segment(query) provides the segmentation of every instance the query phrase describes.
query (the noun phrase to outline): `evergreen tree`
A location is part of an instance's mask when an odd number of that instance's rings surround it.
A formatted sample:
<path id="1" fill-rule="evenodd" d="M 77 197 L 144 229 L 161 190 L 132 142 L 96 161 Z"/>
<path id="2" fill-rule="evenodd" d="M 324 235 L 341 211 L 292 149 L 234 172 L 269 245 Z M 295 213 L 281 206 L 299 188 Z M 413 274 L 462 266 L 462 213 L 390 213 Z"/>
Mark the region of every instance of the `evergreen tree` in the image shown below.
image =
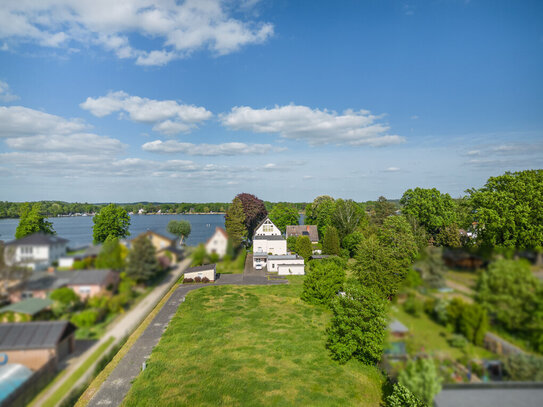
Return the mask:
<path id="1" fill-rule="evenodd" d="M 231 204 L 228 209 L 225 215 L 225 228 L 230 240 L 231 240 L 234 247 L 236 250 L 238 248 L 247 236 L 247 229 L 245 223 L 245 216 L 241 200 L 237 196 Z"/>
<path id="2" fill-rule="evenodd" d="M 323 244 L 323 254 L 332 255 L 339 255 L 340 251 L 339 238 L 338 233 L 336 228 L 332 226 L 328 226 L 324 235 Z"/>
<path id="3" fill-rule="evenodd" d="M 305 261 L 308 261 L 310 256 L 312 255 L 312 247 L 311 242 L 308 236 L 298 236 L 296 242 L 296 253 L 305 259 Z"/>
<path id="4" fill-rule="evenodd" d="M 140 236 L 132 241 L 132 248 L 129 253 L 127 258 L 126 275 L 128 277 L 139 282 L 145 282 L 154 276 L 159 271 L 159 264 L 156 255 L 155 249 L 150 240 L 145 236 Z"/>
<path id="5" fill-rule="evenodd" d="M 30 203 L 24 203 L 22 207 L 21 207 L 19 223 L 16 230 L 15 236 L 16 240 L 38 232 L 49 234 L 56 234 L 52 227 L 52 223 L 45 220 L 45 218 L 41 212 L 41 203 L 36 203 L 30 206 Z"/>
<path id="6" fill-rule="evenodd" d="M 432 359 L 420 359 L 408 362 L 406 368 L 400 372 L 398 378 L 399 382 L 410 390 L 419 398 L 429 405 L 433 405 L 433 399 L 441 390 L 441 379 L 438 373 L 437 367 Z"/>

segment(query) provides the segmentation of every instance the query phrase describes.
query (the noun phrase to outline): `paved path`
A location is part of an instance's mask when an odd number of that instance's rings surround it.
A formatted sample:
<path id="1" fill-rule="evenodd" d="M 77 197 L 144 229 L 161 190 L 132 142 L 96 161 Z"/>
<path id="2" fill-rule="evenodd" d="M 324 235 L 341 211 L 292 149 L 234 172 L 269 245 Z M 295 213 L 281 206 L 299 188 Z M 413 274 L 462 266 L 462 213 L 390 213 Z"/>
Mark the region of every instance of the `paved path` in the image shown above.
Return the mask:
<path id="1" fill-rule="evenodd" d="M 190 259 L 186 259 L 181 262 L 142 300 L 133 308 L 120 317 L 116 319 L 108 329 L 108 334 L 104 336 L 80 356 L 71 361 L 66 368 L 66 372 L 61 379 L 38 399 L 33 404 L 33 406 L 41 406 L 94 352 L 105 342 L 112 336 L 114 340 L 103 353 L 104 355 L 121 340 L 135 330 L 135 329 L 152 310 L 176 282 L 186 268 L 190 263 Z M 94 367 L 100 359 L 100 357 L 74 385 L 72 388 L 76 388 L 86 382 L 94 371 Z"/>
<path id="2" fill-rule="evenodd" d="M 180 285 L 174 292 L 132 347 L 109 376 L 87 405 L 91 407 L 116 406 L 120 405 L 131 387 L 133 380 L 137 377 L 141 370 L 143 362 L 148 359 L 153 349 L 158 343 L 166 327 L 189 291 L 210 285 L 206 284 L 191 284 L 189 285 Z M 269 281 L 266 277 L 241 274 L 221 275 L 214 285 L 269 285 L 286 284 L 287 280 L 277 281 Z"/>

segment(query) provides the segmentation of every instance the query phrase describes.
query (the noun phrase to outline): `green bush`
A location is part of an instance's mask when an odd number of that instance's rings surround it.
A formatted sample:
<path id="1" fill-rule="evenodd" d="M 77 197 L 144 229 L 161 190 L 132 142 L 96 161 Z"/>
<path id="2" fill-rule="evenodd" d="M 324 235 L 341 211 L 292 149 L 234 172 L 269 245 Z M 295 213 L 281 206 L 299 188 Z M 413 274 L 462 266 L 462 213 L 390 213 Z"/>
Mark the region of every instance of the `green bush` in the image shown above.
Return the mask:
<path id="1" fill-rule="evenodd" d="M 78 327 L 90 327 L 94 325 L 98 320 L 99 314 L 96 310 L 86 310 L 78 313 L 72 316 L 71 322 Z"/>
<path id="2" fill-rule="evenodd" d="M 335 260 L 313 260 L 309 262 L 309 270 L 304 281 L 301 298 L 308 303 L 329 305 L 338 292 L 342 290 L 345 277 L 345 270 Z"/>
<path id="3" fill-rule="evenodd" d="M 405 312 L 416 317 L 418 317 L 422 314 L 423 310 L 423 305 L 422 301 L 417 298 L 413 293 L 410 293 L 407 298 L 403 305 Z"/>
<path id="4" fill-rule="evenodd" d="M 465 336 L 464 336 L 460 334 L 453 334 L 448 340 L 449 345 L 452 347 L 456 348 L 463 349 L 467 346 L 468 342 L 468 341 Z"/>
<path id="5" fill-rule="evenodd" d="M 387 397 L 386 402 L 386 407 L 424 407 L 427 405 L 420 400 L 406 387 L 400 383 L 395 383 L 393 387 L 393 392 Z"/>
<path id="6" fill-rule="evenodd" d="M 437 367 L 432 359 L 418 359 L 408 362 L 405 369 L 401 371 L 398 377 L 398 381 L 412 392 L 416 396 L 429 405 L 433 405 L 433 399 L 441 390 L 441 379 L 438 373 Z"/>
<path id="7" fill-rule="evenodd" d="M 543 357 L 526 354 L 518 354 L 514 355 L 510 355 L 504 359 L 504 368 L 506 376 L 509 380 L 520 381 L 543 381 Z"/>

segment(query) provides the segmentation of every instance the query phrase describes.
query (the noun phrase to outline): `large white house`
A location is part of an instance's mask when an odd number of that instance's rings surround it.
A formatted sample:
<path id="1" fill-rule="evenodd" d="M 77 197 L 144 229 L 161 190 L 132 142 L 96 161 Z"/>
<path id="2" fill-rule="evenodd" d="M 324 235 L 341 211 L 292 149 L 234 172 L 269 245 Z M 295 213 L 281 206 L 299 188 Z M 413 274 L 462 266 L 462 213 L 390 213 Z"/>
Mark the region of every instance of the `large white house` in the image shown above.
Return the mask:
<path id="1" fill-rule="evenodd" d="M 266 267 L 268 272 L 276 272 L 280 275 L 299 274 L 304 275 L 304 259 L 296 255 L 289 255 L 287 252 L 287 243 L 281 232 L 273 222 L 269 218 L 265 218 L 256 228 L 253 238 L 253 267 Z"/>
<path id="2" fill-rule="evenodd" d="M 15 264 L 35 270 L 42 270 L 48 267 L 66 253 L 68 240 L 52 235 L 39 232 L 10 242 L 5 245 L 5 257 L 7 265 L 15 265 Z"/>
<path id="3" fill-rule="evenodd" d="M 207 254 L 211 255 L 212 254 L 217 254 L 220 258 L 224 257 L 227 251 L 228 240 L 228 236 L 225 230 L 220 227 L 216 227 L 215 233 L 211 236 L 209 240 L 206 242 L 205 247 Z"/>

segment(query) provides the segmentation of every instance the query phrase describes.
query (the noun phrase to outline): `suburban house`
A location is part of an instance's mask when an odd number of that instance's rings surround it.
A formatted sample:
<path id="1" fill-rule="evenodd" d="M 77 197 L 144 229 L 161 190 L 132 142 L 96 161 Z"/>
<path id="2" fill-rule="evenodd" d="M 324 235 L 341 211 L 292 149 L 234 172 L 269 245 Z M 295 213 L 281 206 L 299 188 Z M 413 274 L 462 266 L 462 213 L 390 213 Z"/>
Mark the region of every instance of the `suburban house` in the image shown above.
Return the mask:
<path id="1" fill-rule="evenodd" d="M 57 364 L 65 357 L 74 351 L 75 347 L 75 340 L 74 335 L 76 328 L 73 324 L 67 321 L 41 321 L 37 322 L 9 323 L 0 323 L 0 353 L 5 353 L 10 363 L 17 363 L 23 365 L 32 370 L 37 370 L 55 357 Z"/>
<path id="2" fill-rule="evenodd" d="M 82 261 L 86 259 L 92 259 L 96 258 L 102 249 L 102 245 L 89 245 L 83 252 L 71 255 L 67 255 L 61 256 L 58 260 L 58 268 L 72 268 L 75 261 Z"/>
<path id="3" fill-rule="evenodd" d="M 8 265 L 18 265 L 29 268 L 33 270 L 44 270 L 66 253 L 68 240 L 52 235 L 40 232 L 6 243 L 4 251 L 5 258 Z"/>
<path id="4" fill-rule="evenodd" d="M 109 269 L 90 269 L 92 270 L 87 270 L 72 272 L 72 276 L 67 282 L 66 286 L 74 290 L 74 291 L 80 298 L 82 300 L 95 296 L 103 294 L 106 290 L 115 288 L 119 281 L 119 273 Z"/>
<path id="5" fill-rule="evenodd" d="M 216 264 L 210 264 L 188 268 L 184 273 L 184 278 L 189 279 L 193 279 L 197 277 L 203 278 L 206 277 L 211 281 L 216 281 Z"/>
<path id="6" fill-rule="evenodd" d="M 266 267 L 268 272 L 276 272 L 280 275 L 301 275 L 305 274 L 304 259 L 296 254 L 287 254 L 287 243 L 281 232 L 273 222 L 267 217 L 256 227 L 253 239 L 253 267 L 259 269 Z"/>
<path id="7" fill-rule="evenodd" d="M 227 251 L 228 240 L 228 236 L 225 230 L 220 227 L 216 227 L 215 232 L 207 241 L 205 245 L 206 253 L 210 255 L 217 254 L 221 258 L 225 256 Z"/>
<path id="8" fill-rule="evenodd" d="M 150 240 L 154 247 L 156 251 L 158 258 L 167 258 L 172 262 L 166 266 L 175 263 L 181 258 L 182 254 L 182 250 L 177 243 L 177 239 L 173 239 L 153 231 L 149 230 L 137 236 L 137 238 L 144 236 Z M 126 247 L 130 249 L 132 241 L 121 241 L 121 244 L 125 244 Z"/>
<path id="9" fill-rule="evenodd" d="M 79 297 L 83 300 L 91 296 L 102 294 L 106 289 L 116 287 L 119 280 L 119 274 L 113 270 L 91 269 L 90 270 L 74 271 L 64 271 L 35 273 L 27 280 L 22 281 L 9 291 L 9 300 L 14 303 L 30 298 L 35 298 L 46 299 L 51 292 L 56 289 L 62 287 L 71 287 Z"/>
<path id="10" fill-rule="evenodd" d="M 35 298 L 29 298 L 19 302 L 0 308 L 0 322 L 15 322 L 28 321 L 38 319 L 45 314 L 48 314 L 53 301 L 49 299 Z"/>
<path id="11" fill-rule="evenodd" d="M 316 225 L 286 225 L 286 237 L 287 239 L 292 236 L 296 237 L 301 236 L 307 236 L 310 240 L 313 245 L 319 242 L 318 230 Z"/>
<path id="12" fill-rule="evenodd" d="M 9 299 L 12 304 L 29 298 L 35 298 L 46 299 L 51 291 L 67 285 L 71 273 L 67 272 L 39 272 L 31 274 L 30 278 L 21 281 L 8 290 L 9 294 Z"/>

